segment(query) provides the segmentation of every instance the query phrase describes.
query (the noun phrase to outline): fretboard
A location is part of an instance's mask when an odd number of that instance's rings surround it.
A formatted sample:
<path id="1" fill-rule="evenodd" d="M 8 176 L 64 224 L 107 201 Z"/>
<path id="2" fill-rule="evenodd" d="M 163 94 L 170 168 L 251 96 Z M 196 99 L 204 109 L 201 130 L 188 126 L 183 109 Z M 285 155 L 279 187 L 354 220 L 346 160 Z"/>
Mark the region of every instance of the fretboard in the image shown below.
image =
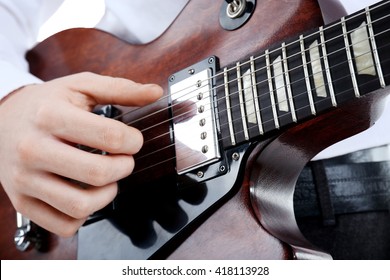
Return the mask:
<path id="1" fill-rule="evenodd" d="M 377 4 L 310 33 L 302 35 L 292 40 L 284 42 L 280 47 L 268 50 L 245 61 L 231 65 L 221 70 L 217 75 L 216 83 L 219 119 L 223 144 L 225 148 L 242 143 L 314 116 L 348 101 L 361 96 L 390 84 L 390 1 L 382 1 Z"/>

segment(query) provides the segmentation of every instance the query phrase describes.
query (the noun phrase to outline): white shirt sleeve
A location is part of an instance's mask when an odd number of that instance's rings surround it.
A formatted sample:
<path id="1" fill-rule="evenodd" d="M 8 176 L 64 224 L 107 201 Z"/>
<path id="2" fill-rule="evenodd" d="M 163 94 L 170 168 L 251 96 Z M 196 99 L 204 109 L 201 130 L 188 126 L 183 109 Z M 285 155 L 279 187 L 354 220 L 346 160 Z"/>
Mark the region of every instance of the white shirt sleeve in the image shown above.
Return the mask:
<path id="1" fill-rule="evenodd" d="M 12 91 L 24 85 L 34 83 L 39 83 L 40 80 L 28 72 L 28 65 L 24 57 L 27 50 L 31 48 L 36 42 L 40 26 L 64 0 L 31 0 L 27 1 L 21 0 L 0 0 L 0 99 Z"/>
<path id="2" fill-rule="evenodd" d="M 28 72 L 28 64 L 24 58 L 27 51 L 37 43 L 38 38 L 43 39 L 42 34 L 38 31 L 47 30 L 46 35 L 50 35 L 63 29 L 74 27 L 94 27 L 97 23 L 97 28 L 104 30 L 132 43 L 146 43 L 154 39 L 166 30 L 189 0 L 167 0 L 163 1 L 145 0 L 122 1 L 116 0 L 105 0 L 105 12 L 93 26 L 86 24 L 85 17 L 90 17 L 90 14 L 81 14 L 92 11 L 96 13 L 95 7 L 103 3 L 103 1 L 90 0 L 86 1 L 42 0 L 0 0 L 0 99 L 23 85 L 42 82 Z M 96 16 L 92 16 L 92 21 L 96 20 Z M 56 12 L 56 17 L 49 18 Z"/>

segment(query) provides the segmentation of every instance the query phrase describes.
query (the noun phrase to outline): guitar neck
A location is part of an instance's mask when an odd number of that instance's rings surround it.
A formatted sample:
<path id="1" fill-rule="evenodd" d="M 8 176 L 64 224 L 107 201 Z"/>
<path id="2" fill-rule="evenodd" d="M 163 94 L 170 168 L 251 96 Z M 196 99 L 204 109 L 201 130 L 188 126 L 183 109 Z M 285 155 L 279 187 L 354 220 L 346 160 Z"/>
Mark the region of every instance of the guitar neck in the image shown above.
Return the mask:
<path id="1" fill-rule="evenodd" d="M 390 16 L 388 12 L 390 8 L 390 1 L 384 1 L 342 19 L 334 23 L 320 28 L 314 32 L 305 34 L 284 43 L 276 48 L 267 50 L 258 56 L 253 56 L 243 62 L 238 62 L 223 69 L 216 75 L 216 81 L 218 108 L 223 144 L 226 148 L 245 142 L 313 116 L 378 89 L 383 88 L 390 83 L 390 44 L 389 40 Z"/>

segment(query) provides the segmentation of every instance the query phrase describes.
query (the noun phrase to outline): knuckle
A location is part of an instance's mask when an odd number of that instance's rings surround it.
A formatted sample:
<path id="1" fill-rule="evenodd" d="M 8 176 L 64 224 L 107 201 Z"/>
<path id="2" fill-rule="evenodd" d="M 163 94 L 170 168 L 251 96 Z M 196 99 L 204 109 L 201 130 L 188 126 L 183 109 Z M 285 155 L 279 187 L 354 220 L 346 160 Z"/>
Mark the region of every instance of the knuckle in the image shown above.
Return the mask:
<path id="1" fill-rule="evenodd" d="M 71 201 L 69 204 L 70 209 L 69 210 L 70 216 L 76 219 L 82 219 L 88 216 L 92 213 L 91 207 L 87 200 L 81 197 Z"/>
<path id="2" fill-rule="evenodd" d="M 88 79 L 94 76 L 95 76 L 95 74 L 89 71 L 84 71 L 82 72 L 81 72 L 77 74 L 74 75 L 76 75 L 81 79 Z"/>
<path id="3" fill-rule="evenodd" d="M 59 228 L 55 233 L 61 237 L 66 238 L 72 237 L 76 234 L 82 223 L 84 219 L 82 220 L 74 220 L 66 222 L 66 224 Z"/>
<path id="4" fill-rule="evenodd" d="M 20 169 L 16 169 L 11 172 L 11 180 L 12 186 L 15 192 L 22 193 L 26 190 L 24 190 L 29 183 L 29 177 L 27 176 L 26 175 L 24 171 Z"/>
<path id="5" fill-rule="evenodd" d="M 27 163 L 31 162 L 35 162 L 37 159 L 37 154 L 35 148 L 34 150 L 34 145 L 32 140 L 27 137 L 19 141 L 16 148 L 17 156 L 20 160 L 20 162 Z"/>
<path id="6" fill-rule="evenodd" d="M 103 140 L 105 145 L 109 148 L 111 152 L 117 152 L 121 151 L 125 141 L 125 134 L 123 130 L 121 129 L 116 128 L 112 127 L 107 127 L 104 129 L 103 136 Z"/>
<path id="7" fill-rule="evenodd" d="M 88 183 L 94 186 L 103 186 L 109 183 L 109 173 L 108 169 L 96 164 L 97 165 L 92 165 L 89 169 L 87 173 L 87 182 L 85 183 Z"/>
<path id="8" fill-rule="evenodd" d="M 48 106 L 48 105 L 44 103 L 40 105 L 36 112 L 34 122 L 37 127 L 41 129 L 47 129 L 49 122 L 53 117 L 54 111 L 55 109 L 51 107 L 53 106 Z"/>
<path id="9" fill-rule="evenodd" d="M 21 196 L 15 196 L 11 198 L 12 204 L 16 211 L 22 214 L 26 213 L 26 204 L 24 200 Z"/>

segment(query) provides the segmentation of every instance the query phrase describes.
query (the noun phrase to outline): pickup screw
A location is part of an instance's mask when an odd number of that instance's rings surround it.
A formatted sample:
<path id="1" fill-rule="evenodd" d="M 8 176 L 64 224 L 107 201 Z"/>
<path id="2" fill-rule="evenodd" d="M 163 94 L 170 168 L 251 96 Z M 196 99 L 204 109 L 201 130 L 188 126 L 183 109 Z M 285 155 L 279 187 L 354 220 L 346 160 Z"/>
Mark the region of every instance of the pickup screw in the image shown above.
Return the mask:
<path id="1" fill-rule="evenodd" d="M 225 172 L 226 168 L 224 165 L 221 165 L 219 168 L 220 173 L 221 172 Z"/>
<path id="2" fill-rule="evenodd" d="M 232 159 L 236 161 L 240 158 L 240 157 L 239 153 L 236 152 L 232 154 Z"/>
<path id="3" fill-rule="evenodd" d="M 202 171 L 198 171 L 197 174 L 197 175 L 199 178 L 203 178 L 204 177 L 204 173 Z"/>

